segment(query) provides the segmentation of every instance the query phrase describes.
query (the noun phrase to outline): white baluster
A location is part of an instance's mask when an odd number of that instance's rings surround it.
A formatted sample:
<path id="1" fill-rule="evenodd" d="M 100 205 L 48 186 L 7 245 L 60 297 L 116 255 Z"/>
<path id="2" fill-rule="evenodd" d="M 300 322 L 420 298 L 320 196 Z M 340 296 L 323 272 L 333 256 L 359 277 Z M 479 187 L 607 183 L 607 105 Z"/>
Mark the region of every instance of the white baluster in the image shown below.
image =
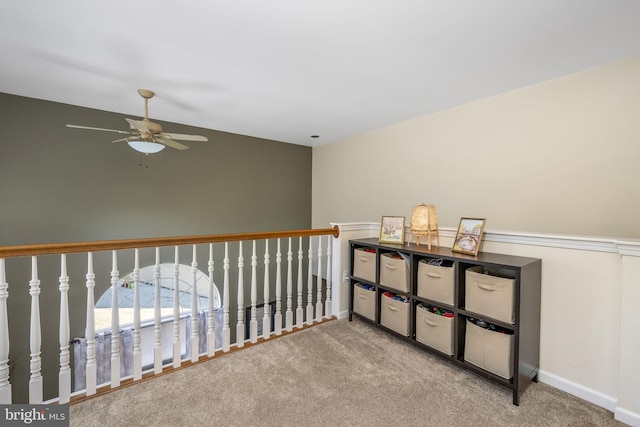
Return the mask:
<path id="1" fill-rule="evenodd" d="M 196 255 L 196 245 L 193 245 L 193 254 L 191 268 L 192 266 L 192 276 L 191 299 L 191 361 L 195 363 L 199 358 L 199 332 L 198 309 L 197 305 L 198 301 L 197 279 L 198 265 Z"/>
<path id="2" fill-rule="evenodd" d="M 251 281 L 251 309 L 250 332 L 250 343 L 257 343 L 257 328 L 258 324 L 256 316 L 257 290 L 257 286 L 256 269 L 257 265 L 256 246 L 256 242 L 257 241 L 253 240 L 253 251 L 251 261 L 252 270 Z"/>
<path id="3" fill-rule="evenodd" d="M 287 287 L 285 323 L 285 327 L 286 331 L 291 332 L 293 328 L 293 321 L 292 298 L 292 262 L 293 258 L 292 245 L 292 240 L 290 236 L 288 239 L 287 266 L 287 282 L 286 287 Z"/>
<path id="4" fill-rule="evenodd" d="M 325 318 L 332 318 L 332 309 L 331 290 L 332 268 L 332 245 L 331 236 L 327 236 L 328 245 L 327 246 L 327 260 L 326 289 L 325 312 Z"/>
<path id="5" fill-rule="evenodd" d="M 179 285 L 180 287 L 179 278 L 180 265 L 179 260 L 179 251 L 178 246 L 175 246 L 174 280 L 173 314 L 173 367 L 177 368 L 181 366 L 181 352 L 180 329 L 180 316 Z"/>
<path id="6" fill-rule="evenodd" d="M 274 333 L 277 335 L 281 335 L 282 331 L 282 324 L 281 301 L 281 251 L 280 240 L 279 237 L 277 241 L 276 264 L 276 306 L 274 318 Z"/>
<path id="7" fill-rule="evenodd" d="M 141 339 L 140 295 L 140 279 L 139 256 L 139 249 L 134 250 L 135 255 L 133 275 L 134 283 L 134 308 L 133 312 L 134 316 L 133 335 L 133 380 L 136 381 L 142 379 L 142 362 Z"/>
<path id="8" fill-rule="evenodd" d="M 222 344 L 223 352 L 228 352 L 230 349 L 230 335 L 229 302 L 229 273 L 230 263 L 228 253 L 228 242 L 225 242 L 225 253 L 223 263 L 224 278 L 223 281 L 223 316 L 222 339 Z"/>
<path id="9" fill-rule="evenodd" d="M 39 305 L 40 281 L 38 278 L 37 261 L 37 257 L 32 256 L 32 277 L 29 283 L 30 287 L 31 304 L 30 327 L 30 370 L 29 393 L 29 404 L 41 404 L 43 401 L 43 379 L 41 373 L 41 331 Z"/>
<path id="10" fill-rule="evenodd" d="M 322 321 L 322 312 L 323 308 L 322 297 L 322 236 L 318 236 L 319 241 L 317 254 L 318 262 L 318 266 L 316 282 L 317 287 L 316 308 L 316 315 L 315 319 L 317 323 Z"/>
<path id="11" fill-rule="evenodd" d="M 163 360 L 161 322 L 161 279 L 160 252 L 159 248 L 155 247 L 155 254 L 154 279 L 154 373 L 157 374 L 161 373 L 163 369 Z"/>
<path id="12" fill-rule="evenodd" d="M 236 338 L 236 346 L 240 348 L 244 346 L 245 336 L 244 313 L 244 295 L 243 274 L 244 260 L 242 252 L 242 240 L 239 243 L 238 272 L 238 278 L 237 301 L 238 308 L 237 315 Z"/>
<path id="13" fill-rule="evenodd" d="M 296 325 L 297 328 L 302 328 L 304 320 L 303 316 L 304 316 L 302 291 L 303 293 L 303 281 L 302 276 L 303 268 L 302 264 L 303 258 L 304 253 L 302 247 L 302 237 L 299 238 L 298 262 L 297 293 Z"/>
<path id="14" fill-rule="evenodd" d="M 119 331 L 120 327 L 119 316 L 119 302 L 118 291 L 119 273 L 117 263 L 117 253 L 114 249 L 112 252 L 111 288 L 112 292 L 111 327 L 112 332 L 111 341 L 111 388 L 115 388 L 120 386 L 121 376 L 120 336 Z"/>
<path id="15" fill-rule="evenodd" d="M 87 306 L 86 311 L 86 324 L 85 335 L 87 342 L 86 386 L 86 395 L 90 396 L 96 393 L 97 371 L 95 341 L 95 315 L 94 310 L 95 300 L 94 295 L 95 281 L 95 277 L 93 265 L 93 256 L 92 252 L 88 252 L 87 269 L 86 279 L 87 297 L 86 302 Z"/>
<path id="16" fill-rule="evenodd" d="M 60 316 L 59 333 L 60 355 L 59 386 L 59 403 L 64 404 L 70 402 L 71 384 L 70 355 L 69 350 L 70 333 L 68 300 L 69 280 L 67 273 L 66 255 L 61 253 L 61 274 L 59 280 L 60 302 Z"/>
<path id="17" fill-rule="evenodd" d="M 270 257 L 268 251 L 268 240 L 265 240 L 264 268 L 264 280 L 263 291 L 264 295 L 263 318 L 263 339 L 269 339 L 270 335 L 271 327 L 270 314 L 269 291 L 269 269 Z"/>
<path id="18" fill-rule="evenodd" d="M 312 266 L 313 260 L 312 241 L 312 237 L 309 237 L 308 260 L 307 290 L 307 303 L 306 318 L 309 325 L 313 323 L 313 275 Z"/>
<path id="19" fill-rule="evenodd" d="M 214 284 L 213 277 L 214 269 L 213 248 L 213 244 L 209 244 L 208 279 L 208 307 L 207 330 L 207 354 L 209 357 L 213 357 L 215 353 L 215 328 L 214 305 Z"/>
<path id="20" fill-rule="evenodd" d="M 10 346 L 8 324 L 7 303 L 8 295 L 8 283 L 6 282 L 5 259 L 0 258 L 0 404 L 12 404 L 12 391 L 11 384 L 9 380 L 9 352 Z"/>

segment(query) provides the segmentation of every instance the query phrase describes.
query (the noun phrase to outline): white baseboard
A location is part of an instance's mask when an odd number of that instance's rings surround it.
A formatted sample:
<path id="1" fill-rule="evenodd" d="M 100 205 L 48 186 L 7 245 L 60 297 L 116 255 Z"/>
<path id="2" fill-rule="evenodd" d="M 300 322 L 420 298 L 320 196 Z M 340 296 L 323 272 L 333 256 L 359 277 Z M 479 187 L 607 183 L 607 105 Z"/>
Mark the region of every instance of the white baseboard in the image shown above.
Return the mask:
<path id="1" fill-rule="evenodd" d="M 339 319 L 343 319 L 347 318 L 349 314 L 348 310 L 344 310 L 337 313 L 336 317 Z"/>
<path id="2" fill-rule="evenodd" d="M 614 417 L 616 420 L 629 425 L 637 427 L 640 426 L 640 414 L 632 412 L 628 410 L 621 408 L 617 408 L 614 412 Z"/>
<path id="3" fill-rule="evenodd" d="M 538 376 L 539 381 L 566 392 L 596 405 L 604 408 L 612 412 L 616 411 L 617 399 L 611 396 L 606 395 L 597 391 L 542 370 L 540 370 Z"/>
<path id="4" fill-rule="evenodd" d="M 539 381 L 566 392 L 584 400 L 613 412 L 614 419 L 630 426 L 640 426 L 640 414 L 631 411 L 618 406 L 617 399 L 581 385 L 565 379 L 553 374 L 540 370 L 538 376 Z"/>

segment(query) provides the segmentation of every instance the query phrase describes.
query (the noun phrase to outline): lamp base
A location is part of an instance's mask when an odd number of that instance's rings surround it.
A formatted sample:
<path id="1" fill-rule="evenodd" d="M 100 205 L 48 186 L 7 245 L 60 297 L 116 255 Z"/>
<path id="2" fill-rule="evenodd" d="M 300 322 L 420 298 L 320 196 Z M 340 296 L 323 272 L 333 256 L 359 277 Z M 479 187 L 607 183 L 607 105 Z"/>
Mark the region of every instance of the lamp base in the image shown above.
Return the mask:
<path id="1" fill-rule="evenodd" d="M 420 232 L 412 232 L 412 233 L 415 237 L 417 246 L 420 246 L 420 238 L 426 238 L 426 241 L 428 249 L 430 250 L 432 245 L 432 239 L 435 238 L 435 242 L 436 242 L 435 246 L 439 246 L 439 238 L 437 230 L 428 230 L 430 231 Z"/>

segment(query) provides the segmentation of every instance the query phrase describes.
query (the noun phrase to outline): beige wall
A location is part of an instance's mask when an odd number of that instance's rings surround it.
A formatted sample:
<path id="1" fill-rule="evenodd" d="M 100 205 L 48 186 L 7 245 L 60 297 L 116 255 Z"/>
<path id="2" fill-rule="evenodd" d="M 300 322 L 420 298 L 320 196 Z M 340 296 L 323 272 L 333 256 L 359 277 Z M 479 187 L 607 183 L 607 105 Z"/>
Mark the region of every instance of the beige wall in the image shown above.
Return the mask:
<path id="1" fill-rule="evenodd" d="M 640 208 L 640 55 L 600 67 L 513 91 L 346 139 L 337 143 L 313 148 L 313 227 L 324 227 L 330 222 L 379 221 L 382 215 L 405 215 L 409 221 L 412 207 L 423 202 L 436 204 L 440 226 L 456 227 L 461 216 L 486 217 L 488 229 L 598 236 L 640 238 L 640 228 L 636 223 Z"/>
<path id="2" fill-rule="evenodd" d="M 536 257 L 543 259 L 540 368 L 541 380 L 613 411 L 617 419 L 636 426 L 640 419 L 637 395 L 640 373 L 637 364 L 640 349 L 637 343 L 638 323 L 638 252 L 640 200 L 640 55 L 554 80 L 524 88 L 356 136 L 313 149 L 312 226 L 323 227 L 330 223 L 347 224 L 341 239 L 378 235 L 381 215 L 404 215 L 409 223 L 412 207 L 422 202 L 436 204 L 443 246 L 449 246 L 461 216 L 487 217 L 487 238 L 480 250 Z M 347 290 L 341 276 L 348 265 L 345 241 L 336 248 L 336 280 L 342 285 L 333 293 L 344 298 L 339 311 L 345 314 Z M 633 242 L 632 256 L 624 255 L 617 238 Z M 596 236 L 590 241 L 578 236 Z"/>

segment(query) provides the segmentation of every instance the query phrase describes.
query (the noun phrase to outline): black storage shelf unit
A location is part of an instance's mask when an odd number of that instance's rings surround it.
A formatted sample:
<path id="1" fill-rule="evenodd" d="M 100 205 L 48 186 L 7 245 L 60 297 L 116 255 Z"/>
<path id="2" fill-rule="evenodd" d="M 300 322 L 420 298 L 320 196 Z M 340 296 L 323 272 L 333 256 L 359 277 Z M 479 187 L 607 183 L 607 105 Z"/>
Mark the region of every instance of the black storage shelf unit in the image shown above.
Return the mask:
<path id="1" fill-rule="evenodd" d="M 429 251 L 426 245 L 406 244 L 380 244 L 377 238 L 350 240 L 349 311 L 349 320 L 356 316 L 423 349 L 463 368 L 470 370 L 512 390 L 514 405 L 518 405 L 521 392 L 532 382 L 537 382 L 539 366 L 541 276 L 541 259 L 481 252 L 476 256 L 456 253 L 447 248 L 433 246 Z M 489 316 L 483 309 L 477 312 L 466 309 L 466 282 L 467 270 L 473 267 L 480 268 L 492 275 L 513 279 L 513 323 Z M 498 375 L 465 360 L 465 345 L 467 333 L 467 322 L 470 318 L 481 319 L 513 337 L 511 350 L 503 355 L 513 376 Z M 441 308 L 453 313 L 453 356 L 416 340 L 416 311 L 420 303 Z M 453 304 L 418 296 L 418 273 L 420 260 L 440 259 L 453 267 Z M 409 335 L 404 336 L 381 324 L 381 298 L 385 290 L 409 298 Z M 380 284 L 381 255 L 388 252 L 399 252 L 408 261 L 409 291 L 405 292 Z M 370 285 L 375 291 L 375 319 L 370 319 L 354 310 L 354 289 L 357 282 Z M 375 255 L 375 281 L 354 276 L 354 253 L 357 249 L 366 250 Z"/>

